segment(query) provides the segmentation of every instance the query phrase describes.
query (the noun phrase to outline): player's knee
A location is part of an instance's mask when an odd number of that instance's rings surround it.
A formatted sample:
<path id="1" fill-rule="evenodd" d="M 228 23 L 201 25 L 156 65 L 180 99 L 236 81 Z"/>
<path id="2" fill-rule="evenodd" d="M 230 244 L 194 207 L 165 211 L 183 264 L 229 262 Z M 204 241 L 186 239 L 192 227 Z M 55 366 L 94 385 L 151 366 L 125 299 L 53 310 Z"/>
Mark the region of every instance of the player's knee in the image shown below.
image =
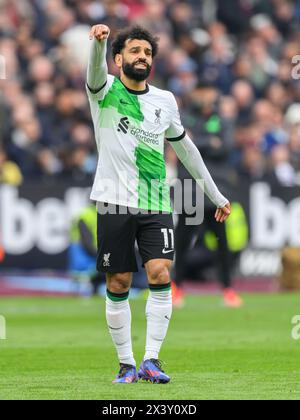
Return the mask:
<path id="1" fill-rule="evenodd" d="M 107 276 L 107 287 L 111 292 L 116 293 L 124 293 L 128 291 L 130 287 L 131 283 L 131 273 L 116 273 L 108 275 Z"/>
<path id="2" fill-rule="evenodd" d="M 170 282 L 170 277 L 169 266 L 166 264 L 158 264 L 157 266 L 152 268 L 150 272 L 148 273 L 149 281 L 150 284 L 166 284 Z"/>

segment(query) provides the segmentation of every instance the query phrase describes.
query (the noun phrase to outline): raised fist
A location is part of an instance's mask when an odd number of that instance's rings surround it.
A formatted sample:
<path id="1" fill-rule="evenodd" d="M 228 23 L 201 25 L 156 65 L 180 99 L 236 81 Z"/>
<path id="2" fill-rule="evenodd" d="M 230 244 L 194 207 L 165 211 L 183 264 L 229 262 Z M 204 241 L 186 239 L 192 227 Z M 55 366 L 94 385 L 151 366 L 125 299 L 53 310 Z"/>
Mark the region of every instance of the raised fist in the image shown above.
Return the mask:
<path id="1" fill-rule="evenodd" d="M 89 36 L 89 37 L 91 41 L 94 37 L 95 38 L 99 41 L 100 41 L 104 40 L 108 38 L 110 33 L 110 30 L 108 26 L 101 24 L 97 24 L 99 25 L 95 25 L 91 28 Z"/>

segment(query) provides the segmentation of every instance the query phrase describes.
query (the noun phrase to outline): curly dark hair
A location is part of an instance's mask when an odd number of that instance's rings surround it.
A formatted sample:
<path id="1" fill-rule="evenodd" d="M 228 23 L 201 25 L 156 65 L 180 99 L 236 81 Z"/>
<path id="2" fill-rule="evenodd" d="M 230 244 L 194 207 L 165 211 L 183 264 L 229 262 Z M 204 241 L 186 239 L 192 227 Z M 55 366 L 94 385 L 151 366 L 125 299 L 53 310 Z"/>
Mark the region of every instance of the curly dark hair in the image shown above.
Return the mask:
<path id="1" fill-rule="evenodd" d="M 130 39 L 131 40 L 135 39 L 148 41 L 152 48 L 152 55 L 153 59 L 157 54 L 158 50 L 158 42 L 159 38 L 153 36 L 150 32 L 143 28 L 139 26 L 127 28 L 118 33 L 115 39 L 112 44 L 112 54 L 114 59 L 117 54 L 120 54 L 125 45 L 126 41 Z"/>

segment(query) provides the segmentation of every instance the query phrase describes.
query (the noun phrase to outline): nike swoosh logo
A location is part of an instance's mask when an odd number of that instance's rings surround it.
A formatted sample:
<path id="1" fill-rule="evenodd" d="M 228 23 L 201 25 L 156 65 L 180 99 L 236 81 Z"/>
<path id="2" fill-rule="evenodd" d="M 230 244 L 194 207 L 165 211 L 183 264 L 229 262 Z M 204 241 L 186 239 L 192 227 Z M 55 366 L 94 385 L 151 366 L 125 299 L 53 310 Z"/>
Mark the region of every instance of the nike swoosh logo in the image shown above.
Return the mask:
<path id="1" fill-rule="evenodd" d="M 120 102 L 121 104 L 125 105 L 129 105 L 131 104 L 121 99 Z"/>
<path id="2" fill-rule="evenodd" d="M 165 316 L 166 319 L 170 321 L 170 318 L 167 316 Z"/>
<path id="3" fill-rule="evenodd" d="M 171 253 L 169 252 L 174 252 L 174 250 L 173 249 L 169 250 L 167 250 L 163 249 L 162 252 L 164 254 Z"/>

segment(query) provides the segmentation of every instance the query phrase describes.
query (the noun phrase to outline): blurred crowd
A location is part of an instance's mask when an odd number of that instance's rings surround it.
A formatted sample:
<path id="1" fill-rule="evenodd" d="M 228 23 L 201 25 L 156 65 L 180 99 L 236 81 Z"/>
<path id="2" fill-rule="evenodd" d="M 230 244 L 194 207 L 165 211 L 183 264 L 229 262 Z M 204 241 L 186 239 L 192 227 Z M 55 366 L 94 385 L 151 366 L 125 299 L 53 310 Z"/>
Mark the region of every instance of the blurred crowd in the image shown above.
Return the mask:
<path id="1" fill-rule="evenodd" d="M 62 177 L 79 180 L 92 178 L 97 164 L 97 157 L 88 103 L 85 88 L 85 79 L 89 44 L 88 35 L 90 26 L 97 23 L 107 24 L 111 29 L 111 39 L 118 30 L 130 24 L 139 23 L 160 37 L 160 50 L 149 82 L 172 91 L 178 100 L 184 124 L 208 161 L 217 169 L 219 161 L 236 174 L 249 180 L 267 177 L 274 182 L 289 186 L 300 185 L 300 79 L 300 56 L 300 0 L 37 0 L 0 0 L 0 73 L 0 181 L 18 185 L 25 179 L 34 178 L 50 182 Z M 167 149 L 169 166 L 175 165 L 175 156 Z M 118 74 L 109 54 L 109 68 L 111 73 Z"/>

